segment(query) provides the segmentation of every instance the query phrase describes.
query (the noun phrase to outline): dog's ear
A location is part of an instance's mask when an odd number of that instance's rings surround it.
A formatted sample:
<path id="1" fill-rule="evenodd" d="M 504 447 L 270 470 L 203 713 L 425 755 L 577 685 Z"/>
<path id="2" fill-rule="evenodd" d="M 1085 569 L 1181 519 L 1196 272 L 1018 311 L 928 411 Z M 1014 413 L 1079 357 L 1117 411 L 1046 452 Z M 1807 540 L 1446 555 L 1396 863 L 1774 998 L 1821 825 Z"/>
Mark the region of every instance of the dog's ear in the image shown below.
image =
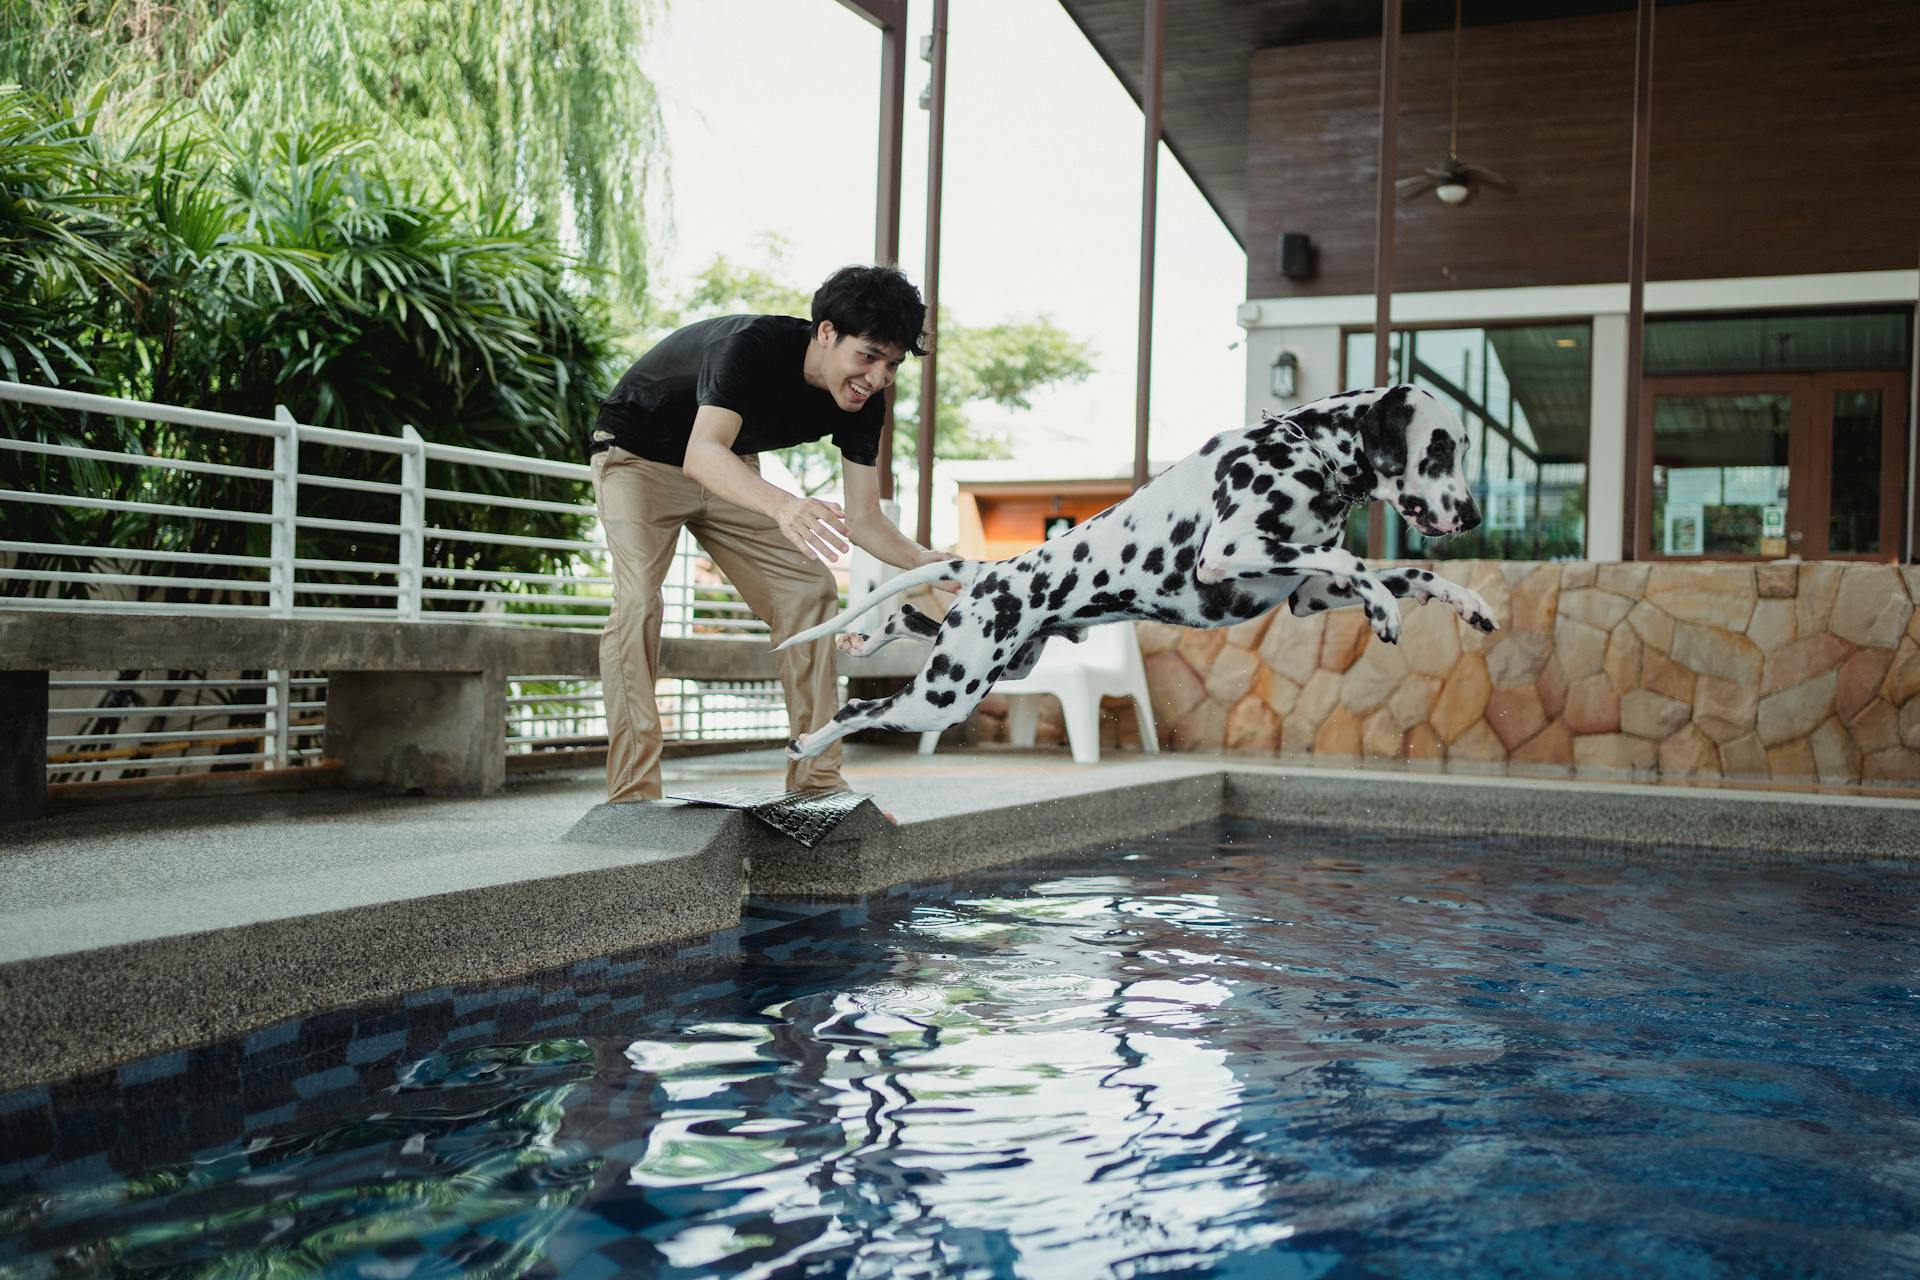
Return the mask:
<path id="1" fill-rule="evenodd" d="M 1404 475 L 1407 464 L 1407 430 L 1414 413 L 1409 385 L 1391 387 L 1370 407 L 1362 411 L 1358 424 L 1363 453 L 1377 474 L 1388 476 Z"/>

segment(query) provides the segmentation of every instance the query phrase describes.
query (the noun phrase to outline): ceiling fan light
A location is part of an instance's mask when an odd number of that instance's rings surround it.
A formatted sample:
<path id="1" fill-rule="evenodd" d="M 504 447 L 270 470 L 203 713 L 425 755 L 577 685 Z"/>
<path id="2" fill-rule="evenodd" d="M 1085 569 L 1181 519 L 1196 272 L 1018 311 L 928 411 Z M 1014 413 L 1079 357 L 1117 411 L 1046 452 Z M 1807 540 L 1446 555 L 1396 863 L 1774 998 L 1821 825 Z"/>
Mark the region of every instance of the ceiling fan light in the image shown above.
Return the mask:
<path id="1" fill-rule="evenodd" d="M 1436 195 L 1442 202 L 1452 205 L 1458 205 L 1466 201 L 1470 194 L 1470 188 L 1464 182 L 1448 181 L 1437 185 L 1434 190 Z"/>

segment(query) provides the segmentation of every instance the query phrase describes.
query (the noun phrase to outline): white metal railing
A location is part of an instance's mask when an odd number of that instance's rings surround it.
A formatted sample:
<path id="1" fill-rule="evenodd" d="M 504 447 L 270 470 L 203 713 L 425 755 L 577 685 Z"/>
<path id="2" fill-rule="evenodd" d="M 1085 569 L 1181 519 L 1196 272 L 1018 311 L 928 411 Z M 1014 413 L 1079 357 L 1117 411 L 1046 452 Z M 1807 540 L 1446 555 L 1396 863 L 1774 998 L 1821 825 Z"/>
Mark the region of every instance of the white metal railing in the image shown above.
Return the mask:
<path id="1" fill-rule="evenodd" d="M 475 527 L 488 512 L 594 515 L 587 465 L 430 443 L 409 426 L 397 437 L 301 424 L 282 406 L 268 419 L 0 381 L 0 400 L 73 414 L 83 426 L 93 416 L 169 424 L 189 440 L 271 440 L 269 466 L 101 448 L 94 438 L 77 447 L 7 434 L 0 449 L 133 469 L 156 500 L 0 486 L 0 606 L 152 613 L 499 621 L 598 629 L 612 601 L 605 544 L 595 521 L 584 538 L 561 538 Z M 324 680 L 269 671 L 264 679 L 172 677 L 193 705 L 99 707 L 98 699 L 142 699 L 163 687 L 153 681 L 87 677 L 58 681 L 57 715 L 78 726 L 48 744 L 53 775 L 203 768 L 245 762 L 280 768 L 317 756 L 324 709 Z M 663 588 L 663 631 L 669 636 L 756 637 L 768 629 L 684 532 Z M 725 688 L 662 682 L 662 712 L 669 735 L 782 736 L 786 725 L 777 683 Z M 606 733 L 597 682 L 575 681 L 550 692 L 552 682 L 526 676 L 509 709 L 510 750 L 587 742 Z M 141 517 L 147 546 L 86 545 L 20 536 L 20 512 L 33 505 Z M 430 484 L 435 468 L 499 472 L 560 482 L 568 501 Z M 265 554 L 197 551 L 192 531 L 221 523 L 267 528 Z M 320 449 L 397 458 L 397 480 L 330 474 L 312 467 Z M 313 498 L 331 489 L 390 499 L 389 517 L 318 515 Z M 476 554 L 544 550 L 564 564 L 533 570 L 474 562 Z M 166 476 L 199 476 L 213 497 L 166 501 Z M 352 534 L 352 555 L 318 554 L 317 538 Z M 137 719 L 149 728 L 108 732 L 83 727 L 89 716 L 97 722 Z"/>
<path id="2" fill-rule="evenodd" d="M 409 426 L 397 437 L 300 424 L 283 406 L 267 419 L 0 381 L 0 400 L 89 415 L 164 423 L 196 432 L 271 439 L 272 465 L 252 466 L 0 437 L 0 449 L 162 472 L 194 474 L 226 481 L 225 502 L 215 505 L 118 499 L 85 494 L 0 489 L 0 508 L 15 503 L 140 515 L 153 523 L 267 525 L 270 536 L 266 555 L 169 550 L 164 547 L 81 545 L 0 536 L 0 579 L 32 586 L 26 593 L 8 592 L 7 606 L 288 616 L 373 616 L 450 621 L 467 619 L 578 626 L 603 623 L 611 598 L 603 537 L 561 538 L 476 529 L 471 518 L 486 509 L 593 516 L 588 466 L 428 442 Z M 684 537 L 665 585 L 665 631 L 671 635 L 758 636 L 767 631 L 734 589 Z M 561 501 L 429 485 L 429 467 L 435 464 L 558 480 L 574 486 L 575 500 Z M 302 455 L 318 448 L 397 457 L 399 480 L 370 480 L 303 470 Z M 302 496 L 325 490 L 364 492 L 393 500 L 390 519 L 344 519 L 302 511 Z M 567 558 L 566 572 L 477 567 L 450 562 L 455 548 L 537 549 Z M 301 544 L 324 532 L 356 534 L 367 544 L 355 558 L 301 554 Z M 141 592 L 201 594 L 193 600 L 143 598 Z M 33 557 L 62 567 L 21 568 L 22 557 Z M 156 571 L 178 565 L 191 573 Z"/>

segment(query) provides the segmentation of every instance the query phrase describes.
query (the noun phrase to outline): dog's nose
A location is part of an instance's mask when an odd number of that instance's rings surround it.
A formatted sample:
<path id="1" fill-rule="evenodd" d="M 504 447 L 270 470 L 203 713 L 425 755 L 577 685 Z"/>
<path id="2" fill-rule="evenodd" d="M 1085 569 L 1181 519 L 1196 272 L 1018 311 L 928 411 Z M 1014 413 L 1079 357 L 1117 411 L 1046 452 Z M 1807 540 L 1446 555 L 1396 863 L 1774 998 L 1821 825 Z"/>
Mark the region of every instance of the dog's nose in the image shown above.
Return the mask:
<path id="1" fill-rule="evenodd" d="M 1470 498 L 1459 513 L 1459 532 L 1471 531 L 1481 523 L 1481 516 L 1477 506 Z"/>

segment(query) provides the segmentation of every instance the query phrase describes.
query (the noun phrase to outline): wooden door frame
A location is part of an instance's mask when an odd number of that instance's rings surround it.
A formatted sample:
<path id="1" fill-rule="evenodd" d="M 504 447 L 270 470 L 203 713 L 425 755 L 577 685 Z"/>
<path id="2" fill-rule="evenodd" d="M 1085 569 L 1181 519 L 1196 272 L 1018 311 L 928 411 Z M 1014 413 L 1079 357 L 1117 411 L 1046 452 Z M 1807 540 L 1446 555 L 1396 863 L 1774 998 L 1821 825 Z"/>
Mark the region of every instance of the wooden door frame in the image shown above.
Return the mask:
<path id="1" fill-rule="evenodd" d="M 1677 563 L 1720 562 L 1767 562 L 1778 558 L 1759 554 L 1717 554 L 1710 556 L 1668 556 L 1653 549 L 1651 511 L 1654 403 L 1657 396 L 1786 393 L 1792 405 L 1789 423 L 1789 557 L 1810 560 L 1836 559 L 1877 563 L 1898 563 L 1905 502 L 1905 445 L 1906 378 L 1903 373 L 1882 371 L 1784 372 L 1650 376 L 1643 379 L 1637 426 L 1638 475 L 1632 477 L 1635 527 L 1629 531 L 1634 555 L 1645 561 Z M 1831 487 L 1832 393 L 1847 390 L 1882 391 L 1881 553 L 1830 555 L 1827 525 Z M 1800 544 L 1790 542 L 1795 530 L 1803 534 Z"/>
<path id="2" fill-rule="evenodd" d="M 1811 456 L 1820 460 L 1825 482 L 1810 495 L 1809 538 L 1819 553 L 1806 558 L 1898 564 L 1905 502 L 1906 380 L 1904 373 L 1877 371 L 1821 373 L 1813 377 L 1814 403 L 1809 432 Z M 1847 391 L 1878 391 L 1881 396 L 1880 538 L 1881 552 L 1835 554 L 1830 547 L 1831 468 L 1834 394 Z"/>

